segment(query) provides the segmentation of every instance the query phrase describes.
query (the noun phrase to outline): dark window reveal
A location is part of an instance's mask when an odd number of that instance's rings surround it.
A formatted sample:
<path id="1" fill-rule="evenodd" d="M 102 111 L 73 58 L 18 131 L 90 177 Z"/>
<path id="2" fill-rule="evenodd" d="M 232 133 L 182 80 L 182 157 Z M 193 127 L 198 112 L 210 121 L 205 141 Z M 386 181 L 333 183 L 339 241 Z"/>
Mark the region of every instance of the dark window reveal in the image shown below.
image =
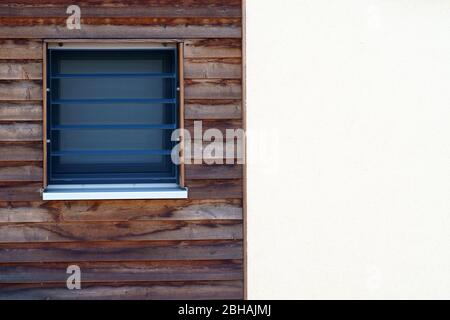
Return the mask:
<path id="1" fill-rule="evenodd" d="M 178 126 L 178 98 L 177 53 L 175 49 L 115 50 L 107 50 L 49 49 L 48 55 L 49 59 L 47 74 L 48 100 L 47 110 L 48 164 L 48 184 L 172 183 L 178 183 L 178 168 L 171 160 L 171 151 L 175 142 L 171 142 L 171 134 Z"/>

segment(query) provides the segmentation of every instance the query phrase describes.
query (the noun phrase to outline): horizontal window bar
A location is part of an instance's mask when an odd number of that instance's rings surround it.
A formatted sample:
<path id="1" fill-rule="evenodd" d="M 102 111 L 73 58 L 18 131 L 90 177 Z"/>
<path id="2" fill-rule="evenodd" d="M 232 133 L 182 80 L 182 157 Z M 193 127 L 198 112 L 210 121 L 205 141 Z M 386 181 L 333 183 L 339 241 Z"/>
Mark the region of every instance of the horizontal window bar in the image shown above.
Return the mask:
<path id="1" fill-rule="evenodd" d="M 59 131 L 66 130 L 89 130 L 94 129 L 92 130 L 115 129 L 156 129 L 173 130 L 177 128 L 177 124 L 166 124 L 162 125 L 57 125 L 52 127 L 51 130 Z"/>
<path id="2" fill-rule="evenodd" d="M 106 155 L 104 156 L 111 155 L 171 155 L 172 150 L 71 150 L 69 151 L 51 151 L 51 156 L 77 155 Z"/>
<path id="3" fill-rule="evenodd" d="M 176 74 L 172 73 L 111 73 L 83 74 L 79 74 L 57 74 L 51 75 L 52 80 L 53 79 L 76 78 L 115 78 L 113 77 L 122 78 L 176 78 Z"/>
<path id="4" fill-rule="evenodd" d="M 118 104 L 122 103 L 143 104 L 174 104 L 178 101 L 175 99 L 65 99 L 61 100 L 52 100 L 51 103 L 54 104 Z"/>

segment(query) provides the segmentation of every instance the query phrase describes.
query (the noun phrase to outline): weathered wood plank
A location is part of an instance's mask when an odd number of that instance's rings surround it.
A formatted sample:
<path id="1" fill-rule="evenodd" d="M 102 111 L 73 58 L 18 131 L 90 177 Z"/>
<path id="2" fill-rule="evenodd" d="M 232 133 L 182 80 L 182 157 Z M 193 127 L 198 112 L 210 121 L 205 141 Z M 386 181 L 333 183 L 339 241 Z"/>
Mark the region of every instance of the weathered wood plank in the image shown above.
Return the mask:
<path id="1" fill-rule="evenodd" d="M 185 59 L 184 62 L 185 77 L 188 78 L 213 79 L 240 79 L 242 75 L 242 70 L 241 72 L 242 64 L 240 58 L 197 58 L 193 59 Z"/>
<path id="2" fill-rule="evenodd" d="M 242 199 L 242 182 L 239 180 L 195 180 L 191 179 L 187 184 L 189 188 L 189 199 Z M 42 183 L 3 183 L 0 184 L 0 201 L 16 201 L 20 202 L 27 201 L 38 201 L 42 199 L 41 195 L 39 191 L 42 187 Z"/>
<path id="3" fill-rule="evenodd" d="M 0 201 L 38 201 L 43 199 L 40 193 L 40 189 L 42 188 L 42 183 L 8 183 L 0 182 Z"/>
<path id="4" fill-rule="evenodd" d="M 209 165 L 213 165 L 215 164 L 220 165 L 229 164 L 227 165 L 236 164 L 243 164 L 244 158 L 244 154 L 238 154 L 237 149 L 238 151 L 239 144 L 244 143 L 240 140 L 234 142 L 234 152 L 227 152 L 225 142 L 218 139 L 214 144 L 213 147 L 221 148 L 221 152 L 218 150 L 211 150 L 210 142 L 194 140 L 191 145 L 191 154 L 185 154 L 185 161 L 186 165 L 196 164 L 197 165 L 205 164 Z"/>
<path id="5" fill-rule="evenodd" d="M 83 0 L 76 3 L 82 8 L 82 15 L 85 17 L 113 17 L 117 16 L 126 17 L 195 17 L 241 17 L 241 12 L 240 1 L 234 0 L 225 1 L 221 0 L 198 0 L 187 3 L 181 0 L 137 1 L 95 1 Z M 68 6 L 73 3 L 69 1 L 46 1 L 43 3 L 36 2 L 32 3 L 25 1 L 15 0 L 13 7 L 10 2 L 7 4 L 0 4 L 0 16 L 7 16 L 36 17 L 67 17 L 66 11 Z"/>
<path id="6" fill-rule="evenodd" d="M 137 222 L 133 221 L 123 222 L 103 222 L 39 223 L 0 223 L 0 242 L 52 242 L 75 241 L 98 241 L 141 240 L 185 240 L 242 239 L 242 223 L 239 221 L 225 221 L 210 220 L 206 221 L 141 221 Z"/>
<path id="7" fill-rule="evenodd" d="M 35 101 L 27 101 L 25 102 L 0 102 L 0 121 L 38 121 L 42 120 L 42 103 Z"/>
<path id="8" fill-rule="evenodd" d="M 242 182 L 239 180 L 191 180 L 190 182 L 185 184 L 189 187 L 189 199 L 242 199 Z M 10 184 L 0 183 L 0 201 L 38 201 L 43 199 L 40 193 L 40 189 L 42 188 L 42 184 L 38 183 L 26 183 L 18 184 L 20 183 Z"/>
<path id="9" fill-rule="evenodd" d="M 124 7 L 137 4 L 144 5 L 151 7 L 166 6 L 172 6 L 176 7 L 186 5 L 186 3 L 193 7 L 199 7 L 209 5 L 213 7 L 226 5 L 235 7 L 239 7 L 241 3 L 241 0 L 196 0 L 192 1 L 182 0 L 129 0 L 125 1 L 121 0 L 81 0 L 76 3 L 85 6 L 94 5 L 106 7 Z M 64 5 L 68 5 L 72 4 L 71 0 L 47 0 L 41 1 L 45 6 Z M 8 2 L 18 6 L 36 6 L 36 0 L 10 0 Z"/>
<path id="10" fill-rule="evenodd" d="M 39 41 L 29 40 L 16 39 L 12 40 L 0 40 L 0 59 L 42 59 L 42 41 L 38 40 Z M 9 36 L 13 37 L 14 33 Z"/>
<path id="11" fill-rule="evenodd" d="M 7 141 L 5 142 L 14 141 L 42 141 L 42 124 L 30 123 L 2 123 L 0 126 L 0 141 Z"/>
<path id="12" fill-rule="evenodd" d="M 130 300 L 143 299 L 162 300 L 238 300 L 243 299 L 243 281 L 239 280 L 235 281 L 184 282 L 174 282 L 144 283 L 140 282 L 134 283 L 112 283 L 94 284 L 92 283 L 82 284 L 82 290 L 67 290 L 66 283 L 38 284 L 0 284 L 0 299 L 6 299 L 10 300 L 19 299 L 43 299 L 47 300 L 51 299 L 66 300 L 73 299 Z"/>
<path id="13" fill-rule="evenodd" d="M 186 99 L 242 99 L 242 86 L 240 80 L 232 79 L 210 79 L 206 80 L 202 79 L 189 79 L 185 81 L 185 95 Z"/>
<path id="14" fill-rule="evenodd" d="M 41 83 L 37 81 L 32 81 L 26 80 L 20 81 L 2 80 L 0 83 L 0 101 L 11 100 L 42 100 L 42 90 Z"/>
<path id="15" fill-rule="evenodd" d="M 206 164 L 213 164 L 209 161 L 215 160 L 216 164 L 221 164 L 226 163 L 222 160 L 230 159 L 228 160 L 236 159 L 237 163 L 242 164 L 244 155 L 245 139 L 245 132 L 241 129 L 243 124 L 241 120 L 204 120 L 200 121 L 192 120 L 185 120 L 185 128 L 189 133 L 192 140 L 189 149 L 189 143 L 185 149 L 186 164 L 199 164 L 198 160 L 204 160 Z M 228 165 L 236 162 L 225 161 Z M 203 140 L 197 140 L 203 136 Z M 232 146 L 234 150 L 229 149 Z M 221 160 L 218 163 L 216 160 Z"/>
<path id="16" fill-rule="evenodd" d="M 162 28 L 172 26 L 210 26 L 231 26 L 240 27 L 241 22 L 241 18 L 225 17 L 220 17 L 216 18 L 212 17 L 130 17 L 86 17 L 81 14 L 81 27 L 94 26 L 156 26 Z M 0 22 L 2 26 L 15 27 L 23 27 L 32 26 L 39 27 L 43 26 L 46 27 L 51 26 L 66 27 L 67 14 L 62 17 L 30 17 L 0 16 Z"/>
<path id="17" fill-rule="evenodd" d="M 4 182 L 7 181 L 42 181 L 42 163 L 25 164 L 23 163 L 0 163 L 0 181 Z"/>
<path id="18" fill-rule="evenodd" d="M 241 179 L 243 175 L 243 170 L 242 165 L 186 165 L 186 178 L 191 180 L 208 179 Z"/>
<path id="19" fill-rule="evenodd" d="M 189 199 L 221 199 L 225 198 L 235 199 L 243 197 L 243 191 L 242 180 L 187 180 L 186 184 L 189 189 Z"/>
<path id="20" fill-rule="evenodd" d="M 82 28 L 78 30 L 71 30 L 66 27 L 65 22 L 66 18 L 53 21 L 45 21 L 46 24 L 42 25 L 39 19 L 35 21 L 26 21 L 24 26 L 18 26 L 19 22 L 15 21 L 6 21 L 0 18 L 0 38 L 10 38 L 13 33 L 15 38 L 36 39 L 44 38 L 75 39 L 111 38 L 113 34 L 115 38 L 128 39 L 167 39 L 174 38 L 178 39 L 207 38 L 241 38 L 241 29 L 240 22 L 235 21 L 237 18 L 225 23 L 221 24 L 205 21 L 203 25 L 190 24 L 190 22 L 169 25 L 167 21 L 158 25 L 152 24 L 154 18 L 144 18 L 151 20 L 137 21 L 132 26 L 128 18 L 121 21 L 111 21 L 112 18 L 102 19 L 98 18 L 88 18 L 82 19 Z M 94 24 L 90 24 L 89 19 L 97 19 Z"/>
<path id="21" fill-rule="evenodd" d="M 185 129 L 190 132 L 192 139 L 194 136 L 194 131 L 196 124 L 199 131 L 200 129 L 200 124 L 203 133 L 208 130 L 212 129 L 216 129 L 222 132 L 224 138 L 226 138 L 226 130 L 230 129 L 231 130 L 242 129 L 243 125 L 242 121 L 238 119 L 229 119 L 225 120 L 203 120 L 199 121 L 193 120 L 185 120 Z"/>
<path id="22" fill-rule="evenodd" d="M 243 274 L 242 261 L 238 260 L 212 260 L 210 261 L 164 261 L 142 262 L 76 262 L 82 271 L 82 283 L 95 282 L 143 281 L 195 281 L 228 280 L 243 280 Z M 31 283 L 64 282 L 67 280 L 67 267 L 72 263 L 60 263 L 0 264 L 0 283 Z"/>
<path id="23" fill-rule="evenodd" d="M 242 119 L 242 104 L 240 100 L 187 100 L 185 106 L 185 118 L 188 120 L 225 119 Z"/>
<path id="24" fill-rule="evenodd" d="M 0 80 L 18 79 L 25 80 L 35 80 L 42 79 L 42 65 L 40 62 L 20 61 L 11 61 L 5 60 L 0 62 Z"/>
<path id="25" fill-rule="evenodd" d="M 229 200 L 203 200 L 199 201 L 179 200 L 158 200 L 118 201 L 60 201 L 38 202 L 0 202 L 0 222 L 60 222 L 83 221 L 137 221 L 160 220 L 242 220 L 242 201 L 237 199 Z"/>
<path id="26" fill-rule="evenodd" d="M 115 261 L 139 261 L 162 260 L 197 260 L 242 259 L 243 255 L 242 245 L 242 241 L 222 240 L 216 241 L 163 241 L 103 242 L 74 242 L 52 243 L 0 243 L 0 262 L 5 263 L 46 262 Z"/>
<path id="27" fill-rule="evenodd" d="M 40 143 L 26 143 L 15 142 L 11 143 L 0 143 L 0 161 L 4 162 L 5 161 L 42 161 L 43 157 L 42 144 Z"/>
<path id="28" fill-rule="evenodd" d="M 202 39 L 196 40 L 190 39 L 185 41 L 185 58 L 238 58 L 242 57 L 242 43 L 240 39 Z"/>

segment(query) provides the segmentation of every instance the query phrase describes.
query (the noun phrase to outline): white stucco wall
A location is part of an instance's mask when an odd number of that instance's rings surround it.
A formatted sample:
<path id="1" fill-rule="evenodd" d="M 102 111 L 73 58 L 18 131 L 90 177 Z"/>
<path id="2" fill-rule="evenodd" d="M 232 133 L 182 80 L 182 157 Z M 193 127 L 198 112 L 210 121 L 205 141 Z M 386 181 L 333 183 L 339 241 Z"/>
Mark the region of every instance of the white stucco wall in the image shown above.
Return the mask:
<path id="1" fill-rule="evenodd" d="M 450 298 L 450 0 L 247 0 L 248 136 L 248 291 L 250 299 L 386 298 Z"/>

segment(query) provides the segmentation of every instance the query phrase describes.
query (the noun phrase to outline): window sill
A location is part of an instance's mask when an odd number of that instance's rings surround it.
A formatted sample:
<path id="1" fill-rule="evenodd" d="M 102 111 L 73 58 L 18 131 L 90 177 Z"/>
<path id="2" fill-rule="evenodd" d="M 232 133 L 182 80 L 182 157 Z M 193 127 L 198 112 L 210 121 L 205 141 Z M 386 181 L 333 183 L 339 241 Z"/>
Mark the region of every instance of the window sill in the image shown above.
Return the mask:
<path id="1" fill-rule="evenodd" d="M 43 200 L 129 200 L 162 199 L 188 199 L 188 192 L 187 188 L 182 188 L 175 184 L 157 184 L 153 185 L 143 184 L 133 184 L 131 185 L 50 185 L 43 191 Z"/>

